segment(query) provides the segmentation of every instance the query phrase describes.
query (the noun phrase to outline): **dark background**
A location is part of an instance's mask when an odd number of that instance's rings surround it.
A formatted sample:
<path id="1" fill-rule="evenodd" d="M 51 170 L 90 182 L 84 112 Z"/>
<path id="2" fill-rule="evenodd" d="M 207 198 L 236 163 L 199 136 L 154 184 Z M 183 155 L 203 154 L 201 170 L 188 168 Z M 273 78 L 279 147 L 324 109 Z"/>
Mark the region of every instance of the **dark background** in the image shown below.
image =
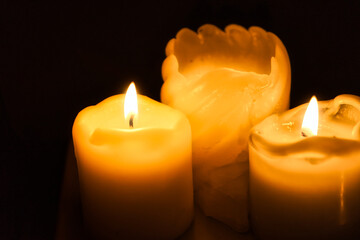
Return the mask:
<path id="1" fill-rule="evenodd" d="M 177 1 L 120 1 L 108 5 L 101 1 L 73 2 L 35 1 L 19 3 L 15 1 L 2 1 L 0 6 L 1 20 L 0 116 L 1 145 L 0 166 L 0 194 L 1 198 L 0 239 L 52 239 L 56 226 L 58 204 L 67 148 L 71 138 L 71 127 L 76 114 L 84 107 L 95 104 L 109 96 L 123 92 L 131 81 L 135 81 L 139 92 L 158 101 L 162 83 L 161 64 L 165 57 L 164 49 L 168 41 L 184 26 L 194 30 L 208 22 L 222 28 L 231 23 L 240 24 L 247 28 L 256 25 L 274 33 L 282 40 L 288 51 L 292 69 L 291 107 L 307 102 L 314 93 L 321 101 L 345 93 L 360 95 L 359 78 L 360 64 L 359 29 L 360 1 L 293 1 L 247 0 Z"/>

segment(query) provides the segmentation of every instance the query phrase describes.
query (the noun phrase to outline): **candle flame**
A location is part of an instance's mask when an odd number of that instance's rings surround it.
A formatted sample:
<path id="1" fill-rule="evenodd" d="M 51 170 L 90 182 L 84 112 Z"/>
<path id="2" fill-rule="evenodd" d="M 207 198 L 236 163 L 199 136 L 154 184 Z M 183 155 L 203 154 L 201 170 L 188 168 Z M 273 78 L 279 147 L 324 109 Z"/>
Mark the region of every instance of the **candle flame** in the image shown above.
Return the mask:
<path id="1" fill-rule="evenodd" d="M 317 100 L 315 96 L 314 95 L 311 99 L 304 116 L 302 126 L 302 135 L 305 137 L 312 136 L 316 136 L 318 132 L 318 129 L 319 113 Z"/>
<path id="2" fill-rule="evenodd" d="M 138 114 L 138 110 L 137 95 L 135 85 L 133 81 L 128 88 L 128 89 L 125 96 L 124 105 L 124 116 L 126 121 L 129 121 L 129 127 L 133 127 L 133 123 L 134 117 Z"/>

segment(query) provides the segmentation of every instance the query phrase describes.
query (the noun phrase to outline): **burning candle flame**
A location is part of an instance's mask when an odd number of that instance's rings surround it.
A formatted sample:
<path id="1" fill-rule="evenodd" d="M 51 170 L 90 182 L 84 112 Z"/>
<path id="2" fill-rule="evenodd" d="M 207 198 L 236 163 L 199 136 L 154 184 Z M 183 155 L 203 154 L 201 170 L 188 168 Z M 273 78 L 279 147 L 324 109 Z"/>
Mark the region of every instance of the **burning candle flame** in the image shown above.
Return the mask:
<path id="1" fill-rule="evenodd" d="M 304 116 L 302 126 L 302 134 L 304 137 L 315 136 L 316 136 L 318 132 L 318 129 L 319 113 L 317 100 L 315 96 L 314 95 L 311 99 Z"/>
<path id="2" fill-rule="evenodd" d="M 132 129 L 133 125 L 134 117 L 138 114 L 138 110 L 137 95 L 135 85 L 133 81 L 128 88 L 128 89 L 125 96 L 124 105 L 124 115 L 126 122 L 128 119 L 129 123 L 129 127 L 131 127 Z"/>

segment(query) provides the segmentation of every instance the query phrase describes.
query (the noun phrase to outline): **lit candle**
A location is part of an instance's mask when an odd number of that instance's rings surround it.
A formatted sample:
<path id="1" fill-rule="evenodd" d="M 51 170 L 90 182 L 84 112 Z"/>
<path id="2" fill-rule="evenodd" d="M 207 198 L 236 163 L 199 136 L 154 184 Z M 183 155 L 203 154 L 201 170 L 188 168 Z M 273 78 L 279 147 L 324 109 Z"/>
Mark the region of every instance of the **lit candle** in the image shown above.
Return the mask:
<path id="1" fill-rule="evenodd" d="M 174 39 L 170 40 L 166 48 L 167 57 L 163 63 L 162 72 L 164 82 L 161 93 L 161 101 L 186 113 L 191 125 L 193 140 L 193 158 L 195 199 L 205 214 L 215 218 L 227 224 L 237 231 L 248 231 L 248 136 L 250 128 L 255 124 L 270 114 L 282 111 L 288 108 L 290 85 L 290 68 L 289 59 L 285 48 L 281 41 L 273 34 L 258 27 L 251 27 L 248 31 L 239 25 L 229 25 L 223 31 L 210 24 L 199 27 L 198 34 L 188 29 L 181 29 Z"/>
<path id="2" fill-rule="evenodd" d="M 250 193 L 251 217 L 254 230 L 259 239 L 287 239 L 328 239 L 360 239 L 360 98 L 352 95 L 341 95 L 332 100 L 319 102 L 319 110 L 314 97 L 311 102 L 278 115 L 272 115 L 253 128 L 250 137 L 249 151 L 250 155 Z"/>
<path id="3" fill-rule="evenodd" d="M 191 130 L 187 118 L 180 112 L 167 106 L 142 95 L 137 95 L 133 83 L 129 88 L 127 95 L 122 94 L 111 97 L 94 106 L 88 107 L 80 112 L 76 118 L 73 128 L 73 137 L 79 176 L 84 220 L 88 230 L 93 237 L 100 239 L 173 239 L 186 230 L 192 220 L 193 210 L 193 198 L 191 152 Z"/>

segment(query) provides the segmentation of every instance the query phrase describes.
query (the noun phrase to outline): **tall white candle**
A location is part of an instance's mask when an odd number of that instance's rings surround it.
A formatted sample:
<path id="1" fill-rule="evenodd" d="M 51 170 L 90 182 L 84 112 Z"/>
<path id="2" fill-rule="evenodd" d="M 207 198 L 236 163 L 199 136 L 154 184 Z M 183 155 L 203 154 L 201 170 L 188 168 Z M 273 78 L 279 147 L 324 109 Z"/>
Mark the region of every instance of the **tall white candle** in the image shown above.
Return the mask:
<path id="1" fill-rule="evenodd" d="M 248 220 L 248 135 L 251 127 L 272 113 L 283 111 L 288 108 L 290 85 L 290 67 L 289 60 L 285 47 L 277 36 L 258 27 L 252 27 L 248 30 L 238 25 L 229 25 L 223 31 L 212 25 L 207 24 L 199 28 L 197 33 L 187 29 L 180 30 L 174 39 L 170 40 L 166 48 L 167 57 L 164 61 L 162 71 L 164 82 L 161 92 L 161 101 L 185 113 L 191 124 L 193 140 L 193 158 L 195 199 L 205 214 L 221 221 L 227 224 L 237 231 L 247 231 L 249 227 Z"/>

